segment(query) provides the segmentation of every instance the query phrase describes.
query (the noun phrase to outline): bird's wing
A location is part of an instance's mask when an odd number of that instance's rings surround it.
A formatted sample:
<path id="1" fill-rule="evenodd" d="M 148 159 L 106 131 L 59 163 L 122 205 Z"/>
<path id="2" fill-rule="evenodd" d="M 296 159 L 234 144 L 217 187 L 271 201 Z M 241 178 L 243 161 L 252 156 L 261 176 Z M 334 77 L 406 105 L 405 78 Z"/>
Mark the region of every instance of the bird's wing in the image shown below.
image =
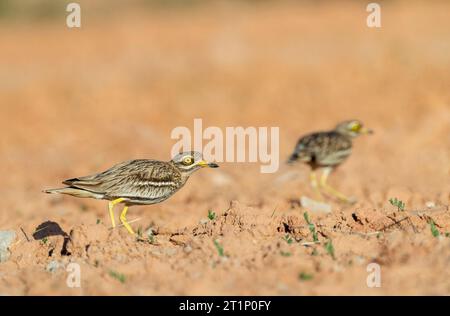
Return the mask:
<path id="1" fill-rule="evenodd" d="M 117 165 L 101 173 L 89 176 L 66 180 L 64 183 L 73 187 L 84 189 L 92 192 L 101 193 L 109 197 L 123 197 L 154 200 L 169 195 L 176 191 L 180 186 L 181 176 L 178 171 L 171 165 L 167 163 L 153 160 L 132 160 Z"/>
<path id="2" fill-rule="evenodd" d="M 71 186 L 75 186 L 81 188 L 85 185 L 87 190 L 89 187 L 94 187 L 101 184 L 102 180 L 106 179 L 110 176 L 114 174 L 119 174 L 124 172 L 125 170 L 130 168 L 136 160 L 129 160 L 131 161 L 126 161 L 118 164 L 114 166 L 103 172 L 90 175 L 86 176 L 67 179 L 61 183 Z"/>
<path id="3" fill-rule="evenodd" d="M 324 133 L 320 132 L 318 133 L 314 133 L 306 135 L 300 138 L 291 157 L 291 160 L 299 160 L 305 162 L 309 162 L 314 159 L 318 151 L 320 151 L 321 145 L 320 136 Z"/>
<path id="4" fill-rule="evenodd" d="M 316 152 L 316 161 L 324 165 L 333 165 L 341 163 L 344 160 L 351 154 L 352 146 L 351 139 L 340 134 L 335 132 L 329 132 L 326 136 L 322 138 L 320 146 L 322 148 Z"/>
<path id="5" fill-rule="evenodd" d="M 298 160 L 305 162 L 313 162 L 326 165 L 330 164 L 331 165 L 338 163 L 345 159 L 351 152 L 352 143 L 351 140 L 343 136 L 336 132 L 332 131 L 330 132 L 318 132 L 306 135 L 299 140 L 296 146 L 295 150 L 290 159 L 291 161 Z"/>

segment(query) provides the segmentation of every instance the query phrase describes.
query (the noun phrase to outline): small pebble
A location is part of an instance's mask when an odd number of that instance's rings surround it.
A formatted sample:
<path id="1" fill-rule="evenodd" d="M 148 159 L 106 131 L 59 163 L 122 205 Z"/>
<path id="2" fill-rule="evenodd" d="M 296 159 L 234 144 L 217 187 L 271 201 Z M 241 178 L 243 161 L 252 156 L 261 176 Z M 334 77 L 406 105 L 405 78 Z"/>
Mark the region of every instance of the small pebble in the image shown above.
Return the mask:
<path id="1" fill-rule="evenodd" d="M 426 203 L 426 207 L 429 208 L 435 208 L 436 206 L 434 202 L 432 201 L 427 201 Z"/>
<path id="2" fill-rule="evenodd" d="M 330 204 L 328 204 L 321 202 L 313 200 L 305 196 L 302 196 L 300 200 L 301 204 L 302 207 L 306 208 L 310 211 L 313 212 L 317 212 L 330 213 L 332 209 Z"/>

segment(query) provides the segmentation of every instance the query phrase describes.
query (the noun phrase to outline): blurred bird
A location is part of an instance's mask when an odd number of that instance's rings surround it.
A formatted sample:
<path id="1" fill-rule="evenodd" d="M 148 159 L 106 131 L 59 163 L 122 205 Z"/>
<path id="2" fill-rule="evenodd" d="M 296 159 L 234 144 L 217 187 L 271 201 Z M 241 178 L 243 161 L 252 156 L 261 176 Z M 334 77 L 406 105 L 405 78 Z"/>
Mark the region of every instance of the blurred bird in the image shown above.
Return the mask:
<path id="1" fill-rule="evenodd" d="M 352 153 L 352 139 L 362 134 L 371 134 L 373 131 L 363 126 L 362 122 L 355 120 L 348 120 L 338 124 L 333 130 L 313 133 L 306 135 L 299 139 L 294 151 L 287 162 L 292 163 L 299 161 L 308 164 L 312 169 L 310 176 L 311 185 L 321 201 L 323 198 L 320 188 L 324 189 L 328 193 L 345 202 L 353 202 L 353 201 L 327 184 L 327 180 L 330 173 L 346 159 Z M 315 171 L 318 169 L 323 169 L 319 182 Z"/>
<path id="2" fill-rule="evenodd" d="M 129 233 L 135 234 L 126 219 L 128 207 L 134 205 L 146 205 L 159 203 L 167 199 L 183 187 L 191 174 L 197 170 L 204 167 L 217 168 L 217 164 L 204 161 L 201 154 L 197 152 L 184 152 L 175 156 L 172 160 L 168 162 L 144 159 L 126 161 L 116 165 L 106 171 L 88 176 L 80 177 L 66 180 L 62 182 L 68 187 L 56 189 L 45 190 L 44 193 L 58 193 L 71 195 L 77 197 L 109 200 L 109 211 L 111 219 L 112 227 L 115 227 L 115 222 L 113 208 L 116 204 L 120 203 L 125 204 L 120 216 L 120 220 Z"/>

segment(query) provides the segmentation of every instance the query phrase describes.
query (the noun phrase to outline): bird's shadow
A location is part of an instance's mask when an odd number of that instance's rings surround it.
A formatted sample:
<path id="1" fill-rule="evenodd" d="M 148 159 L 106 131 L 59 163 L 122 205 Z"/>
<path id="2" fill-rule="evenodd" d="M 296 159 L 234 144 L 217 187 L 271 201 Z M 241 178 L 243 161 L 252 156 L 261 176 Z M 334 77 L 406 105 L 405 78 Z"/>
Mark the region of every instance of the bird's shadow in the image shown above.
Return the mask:
<path id="1" fill-rule="evenodd" d="M 54 236 L 59 236 L 68 237 L 68 234 L 62 230 L 62 229 L 58 223 L 50 221 L 46 221 L 37 226 L 34 233 L 32 235 L 35 240 L 40 240 L 47 237 Z"/>
<path id="2" fill-rule="evenodd" d="M 67 243 L 69 242 L 70 238 L 68 234 L 64 231 L 63 230 L 58 223 L 51 221 L 46 221 L 37 226 L 34 233 L 32 235 L 35 240 L 41 240 L 48 237 L 53 236 L 62 236 L 64 239 L 63 245 L 61 251 L 61 255 L 70 255 L 70 254 L 67 250 Z"/>

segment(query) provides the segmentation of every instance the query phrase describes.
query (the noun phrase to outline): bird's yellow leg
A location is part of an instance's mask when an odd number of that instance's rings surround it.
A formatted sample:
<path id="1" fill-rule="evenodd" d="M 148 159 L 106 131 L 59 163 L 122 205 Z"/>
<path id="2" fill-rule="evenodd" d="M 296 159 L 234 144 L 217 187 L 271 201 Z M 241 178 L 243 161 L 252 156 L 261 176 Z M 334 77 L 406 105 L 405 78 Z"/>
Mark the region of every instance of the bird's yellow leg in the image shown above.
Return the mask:
<path id="1" fill-rule="evenodd" d="M 115 221 L 113 209 L 115 205 L 124 201 L 126 199 L 122 198 L 119 198 L 115 200 L 109 202 L 109 210 L 112 226 L 114 229 L 115 227 Z"/>
<path id="2" fill-rule="evenodd" d="M 349 203 L 355 202 L 351 199 L 346 196 L 329 185 L 328 186 L 327 181 L 328 177 L 332 170 L 331 168 L 325 168 L 321 176 L 320 181 L 320 186 L 330 194 L 335 197 L 342 201 Z"/>
<path id="3" fill-rule="evenodd" d="M 311 186 L 313 189 L 318 199 L 318 200 L 322 201 L 323 199 L 322 193 L 320 191 L 319 184 L 318 186 L 317 176 L 315 171 L 311 171 L 310 176 L 310 182 Z"/>
<path id="4" fill-rule="evenodd" d="M 120 219 L 122 223 L 129 233 L 133 235 L 135 234 L 133 230 L 129 224 L 126 219 L 126 214 L 128 210 L 128 208 L 129 207 L 125 206 L 120 216 Z"/>

